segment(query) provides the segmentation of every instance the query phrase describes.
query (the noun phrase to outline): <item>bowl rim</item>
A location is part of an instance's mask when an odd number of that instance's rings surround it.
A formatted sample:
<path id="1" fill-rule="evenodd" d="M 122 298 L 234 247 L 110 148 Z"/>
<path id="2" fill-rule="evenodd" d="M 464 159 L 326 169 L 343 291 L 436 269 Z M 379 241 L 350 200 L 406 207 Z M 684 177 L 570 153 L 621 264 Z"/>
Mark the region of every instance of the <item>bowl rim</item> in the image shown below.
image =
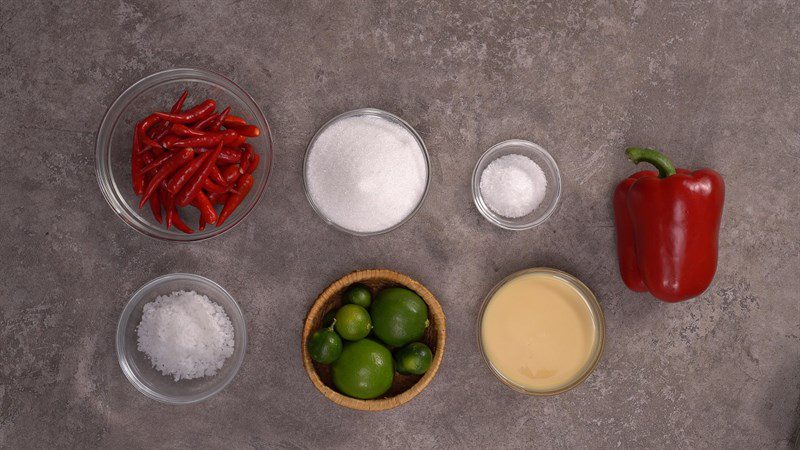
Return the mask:
<path id="1" fill-rule="evenodd" d="M 533 396 L 551 396 L 560 394 L 575 388 L 584 382 L 594 371 L 602 358 L 604 350 L 606 334 L 605 317 L 602 306 L 593 292 L 575 276 L 565 271 L 548 267 L 533 267 L 514 272 L 495 284 L 483 300 L 476 320 L 476 335 L 481 356 L 493 375 L 506 386 L 518 392 Z M 546 274 L 555 276 L 570 284 L 580 292 L 587 304 L 597 325 L 597 340 L 595 352 L 592 358 L 583 369 L 582 373 L 569 383 L 556 389 L 540 391 L 523 388 L 505 377 L 491 362 L 486 354 L 482 340 L 482 321 L 487 307 L 496 292 L 509 282 L 521 276 L 530 274 Z"/>
<path id="2" fill-rule="evenodd" d="M 429 191 L 431 179 L 431 167 L 430 156 L 425 143 L 416 130 L 405 120 L 394 114 L 377 108 L 366 107 L 346 111 L 337 115 L 326 122 L 317 130 L 307 145 L 303 160 L 303 185 L 307 200 L 317 215 L 327 224 L 340 231 L 357 236 L 376 236 L 390 232 L 400 227 L 414 217 L 421 208 L 427 197 Z M 369 232 L 361 232 L 348 229 L 334 222 L 323 213 L 314 202 L 310 192 L 308 178 L 308 159 L 312 148 L 321 134 L 336 122 L 351 117 L 361 116 L 363 115 L 371 115 L 380 117 L 390 121 L 396 122 L 408 130 L 420 146 L 425 161 L 426 171 L 425 187 L 422 195 L 413 210 L 399 222 L 386 229 Z"/>
<path id="3" fill-rule="evenodd" d="M 227 387 L 237 375 L 242 366 L 247 349 L 247 336 L 246 321 L 242 310 L 239 304 L 227 290 L 219 284 L 205 277 L 194 274 L 177 272 L 163 275 L 149 281 L 136 290 L 131 296 L 124 308 L 117 323 L 116 337 L 115 342 L 118 362 L 123 373 L 130 383 L 141 393 L 147 397 L 162 403 L 177 405 L 186 405 L 198 403 L 213 397 Z M 207 284 L 221 291 L 233 307 L 233 314 L 239 318 L 244 325 L 241 335 L 242 342 L 240 356 L 234 360 L 230 361 L 234 366 L 228 377 L 211 390 L 203 394 L 184 399 L 161 394 L 149 388 L 139 380 L 131 368 L 124 351 L 125 345 L 125 331 L 126 325 L 130 319 L 133 311 L 140 302 L 148 300 L 142 296 L 137 301 L 137 297 L 143 292 L 166 281 L 180 280 L 184 279 Z"/>
<path id="4" fill-rule="evenodd" d="M 270 124 L 258 104 L 248 93 L 232 80 L 216 72 L 193 67 L 167 69 L 145 76 L 124 90 L 107 109 L 100 123 L 95 143 L 95 171 L 98 184 L 105 200 L 118 217 L 131 228 L 142 234 L 155 239 L 171 242 L 197 242 L 217 237 L 234 228 L 251 213 L 262 199 L 270 180 L 274 164 L 274 142 Z M 112 174 L 110 153 L 111 149 L 110 140 L 116 123 L 128 104 L 146 90 L 165 82 L 179 80 L 183 78 L 190 78 L 194 81 L 200 80 L 225 89 L 250 109 L 263 132 L 267 145 L 265 151 L 261 153 L 262 158 L 259 170 L 264 172 L 264 181 L 257 191 L 251 191 L 251 195 L 256 196 L 250 205 L 241 216 L 220 228 L 212 228 L 207 232 L 196 231 L 191 234 L 170 233 L 149 223 L 143 224 L 131 215 L 130 208 L 115 183 L 111 183 Z"/>
<path id="5" fill-rule="evenodd" d="M 531 141 L 520 139 L 510 139 L 498 143 L 486 150 L 478 160 L 473 169 L 471 186 L 473 201 L 476 207 L 483 217 L 491 223 L 501 228 L 512 231 L 519 231 L 531 229 L 543 223 L 553 215 L 559 205 L 562 192 L 561 172 L 555 160 L 549 152 L 541 146 Z M 518 224 L 511 223 L 513 219 L 504 218 L 492 211 L 484 201 L 480 189 L 480 180 L 482 173 L 477 170 L 488 159 L 493 159 L 498 152 L 509 147 L 523 147 L 542 156 L 555 175 L 554 198 L 551 204 L 540 218 L 526 223 Z"/>
<path id="6" fill-rule="evenodd" d="M 438 301 L 426 287 L 409 276 L 390 269 L 366 269 L 354 271 L 338 279 L 325 288 L 312 304 L 306 317 L 301 335 L 302 359 L 305 370 L 312 383 L 324 396 L 337 405 L 356 410 L 367 411 L 381 411 L 395 408 L 408 402 L 424 390 L 430 383 L 437 373 L 442 361 L 445 349 L 446 335 L 446 319 L 441 306 Z M 352 284 L 374 278 L 385 278 L 404 286 L 418 294 L 427 304 L 430 316 L 436 325 L 436 351 L 431 365 L 427 372 L 413 385 L 403 392 L 392 397 L 366 400 L 352 398 L 338 392 L 324 384 L 316 371 L 307 348 L 307 342 L 312 332 L 312 325 L 315 317 L 321 314 L 323 308 L 331 296 Z"/>

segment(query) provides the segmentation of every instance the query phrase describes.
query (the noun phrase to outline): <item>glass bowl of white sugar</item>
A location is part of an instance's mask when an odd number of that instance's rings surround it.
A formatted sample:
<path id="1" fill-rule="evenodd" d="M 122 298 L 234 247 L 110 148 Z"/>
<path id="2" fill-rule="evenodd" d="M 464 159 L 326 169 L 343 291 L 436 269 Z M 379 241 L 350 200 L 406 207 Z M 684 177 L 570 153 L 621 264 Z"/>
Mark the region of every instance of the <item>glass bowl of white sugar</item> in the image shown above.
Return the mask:
<path id="1" fill-rule="evenodd" d="M 484 153 L 475 166 L 472 177 L 472 192 L 475 205 L 481 214 L 490 222 L 499 227 L 513 231 L 530 229 L 544 223 L 555 211 L 561 196 L 561 178 L 559 169 L 554 159 L 545 149 L 534 143 L 523 140 L 507 140 L 493 146 Z"/>
<path id="2" fill-rule="evenodd" d="M 198 275 L 182 273 L 174 273 L 159 277 L 147 283 L 135 292 L 123 310 L 117 328 L 116 347 L 119 364 L 126 377 L 139 391 L 148 397 L 168 404 L 192 404 L 208 399 L 228 386 L 242 365 L 247 344 L 246 325 L 242 311 L 234 299 L 223 287 L 211 280 Z"/>
<path id="3" fill-rule="evenodd" d="M 315 212 L 326 222 L 338 230 L 360 236 L 376 235 L 394 230 L 410 219 L 419 209 L 427 194 L 430 178 L 430 162 L 425 144 L 416 131 L 402 119 L 388 112 L 371 108 L 362 108 L 340 114 L 323 125 L 309 142 L 304 161 L 304 185 L 308 200 Z"/>

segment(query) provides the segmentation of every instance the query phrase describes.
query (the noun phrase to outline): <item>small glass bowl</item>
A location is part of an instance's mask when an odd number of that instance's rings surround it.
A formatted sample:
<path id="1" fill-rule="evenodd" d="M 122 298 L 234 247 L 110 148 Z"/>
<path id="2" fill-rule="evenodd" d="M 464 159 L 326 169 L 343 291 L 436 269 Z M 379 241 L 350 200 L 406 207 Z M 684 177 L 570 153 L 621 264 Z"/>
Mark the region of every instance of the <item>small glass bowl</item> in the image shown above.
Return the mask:
<path id="1" fill-rule="evenodd" d="M 116 338 L 116 348 L 119 363 L 123 372 L 130 382 L 142 393 L 148 397 L 168 404 L 192 404 L 208 399 L 222 390 L 231 382 L 242 365 L 247 345 L 246 325 L 243 313 L 234 299 L 226 290 L 212 280 L 193 274 L 175 273 L 159 277 L 147 283 L 135 292 L 125 307 L 118 322 Z M 137 327 L 141 321 L 143 308 L 145 304 L 155 300 L 160 295 L 166 295 L 179 290 L 193 291 L 206 296 L 225 310 L 234 328 L 234 354 L 226 360 L 215 376 L 176 381 L 170 376 L 164 375 L 155 369 L 146 355 L 137 348 L 138 342 Z"/>
<path id="2" fill-rule="evenodd" d="M 303 180 L 307 199 L 313 209 L 325 222 L 338 230 L 357 236 L 371 236 L 386 233 L 396 229 L 405 223 L 417 213 L 428 194 L 431 176 L 430 158 L 425 144 L 420 136 L 412 126 L 396 115 L 379 109 L 371 108 L 361 108 L 341 113 L 327 122 L 315 133 L 307 147 L 303 165 Z M 403 220 L 388 228 L 371 232 L 363 232 L 347 229 L 329 219 L 318 207 L 314 202 L 309 189 L 308 178 L 308 160 L 310 152 L 320 135 L 328 128 L 339 121 L 347 118 L 367 115 L 376 116 L 399 125 L 410 132 L 421 148 L 426 163 L 426 174 L 425 187 L 422 196 L 415 207 Z"/>
<path id="3" fill-rule="evenodd" d="M 184 242 L 201 240 L 220 235 L 238 224 L 253 210 L 265 191 L 273 163 L 273 144 L 270 127 L 260 108 L 248 94 L 232 81 L 219 74 L 199 69 L 181 68 L 167 70 L 147 76 L 126 89 L 111 105 L 101 123 L 96 143 L 96 170 L 98 182 L 105 199 L 118 216 L 127 224 L 143 234 L 163 240 Z M 184 221 L 195 230 L 193 234 L 186 234 L 174 228 L 168 230 L 154 219 L 148 205 L 138 208 L 139 198 L 133 191 L 131 180 L 131 150 L 133 130 L 137 122 L 153 112 L 167 110 L 185 89 L 190 92 L 185 104 L 187 108 L 208 98 L 216 100 L 218 111 L 230 105 L 232 113 L 259 127 L 262 132 L 258 137 L 247 139 L 261 159 L 259 165 L 253 174 L 254 184 L 248 196 L 220 228 L 210 224 L 202 231 L 196 230 L 200 216 L 194 208 L 178 208 Z"/>
<path id="4" fill-rule="evenodd" d="M 599 362 L 603 352 L 605 343 L 605 319 L 601 305 L 591 290 L 577 278 L 570 274 L 559 270 L 545 267 L 537 267 L 518 271 L 508 276 L 495 285 L 484 299 L 477 320 L 477 335 L 478 345 L 485 362 L 495 376 L 504 384 L 514 390 L 526 394 L 540 396 L 549 396 L 559 394 L 570 390 L 584 382 L 593 371 Z M 581 294 L 588 307 L 597 331 L 597 337 L 590 359 L 577 376 L 569 383 L 553 390 L 539 391 L 524 388 L 507 379 L 490 361 L 483 346 L 482 333 L 482 324 L 484 313 L 491 300 L 498 290 L 511 281 L 521 276 L 529 274 L 544 274 L 556 277 L 571 285 Z"/>
<path id="5" fill-rule="evenodd" d="M 561 178 L 559 169 L 555 161 L 549 153 L 539 145 L 525 140 L 508 140 L 499 143 L 488 149 L 479 159 L 474 169 L 472 177 L 472 191 L 474 203 L 481 214 L 489 221 L 495 225 L 505 229 L 514 231 L 530 229 L 546 221 L 555 211 L 561 196 Z M 544 198 L 534 211 L 524 216 L 517 218 L 508 218 L 500 215 L 491 210 L 485 202 L 482 196 L 480 186 L 481 177 L 485 168 L 496 159 L 509 154 L 516 154 L 528 157 L 540 166 L 547 180 L 547 190 Z"/>

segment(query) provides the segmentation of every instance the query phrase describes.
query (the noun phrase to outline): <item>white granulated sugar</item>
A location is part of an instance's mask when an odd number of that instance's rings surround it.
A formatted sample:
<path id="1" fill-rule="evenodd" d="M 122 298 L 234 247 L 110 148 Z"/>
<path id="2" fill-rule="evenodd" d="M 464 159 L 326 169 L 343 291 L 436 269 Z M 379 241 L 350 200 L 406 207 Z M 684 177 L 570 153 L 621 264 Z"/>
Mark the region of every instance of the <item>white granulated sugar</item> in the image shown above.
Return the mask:
<path id="1" fill-rule="evenodd" d="M 233 354 L 234 346 L 234 330 L 230 320 L 221 306 L 209 300 L 207 296 L 193 292 L 178 291 L 166 296 L 159 296 L 155 300 L 144 305 L 142 319 L 137 328 L 138 340 L 138 350 L 146 354 L 155 369 L 168 376 L 173 376 L 176 381 L 215 375 L 222 366 L 225 360 Z"/>
<path id="2" fill-rule="evenodd" d="M 341 227 L 358 232 L 375 232 L 387 229 L 401 222 L 414 210 L 424 194 L 427 176 L 427 164 L 421 147 L 411 132 L 399 125 L 381 117 L 365 115 L 346 118 L 331 125 L 321 133 L 310 150 L 306 164 L 309 195 L 322 214 Z"/>
<path id="3" fill-rule="evenodd" d="M 489 208 L 496 213 L 507 218 L 517 218 L 527 215 L 536 209 L 545 197 L 547 185 L 547 180 L 541 167 L 528 157 L 522 155 L 512 154 L 499 157 L 490 163 L 482 172 L 480 182 L 481 196 Z"/>

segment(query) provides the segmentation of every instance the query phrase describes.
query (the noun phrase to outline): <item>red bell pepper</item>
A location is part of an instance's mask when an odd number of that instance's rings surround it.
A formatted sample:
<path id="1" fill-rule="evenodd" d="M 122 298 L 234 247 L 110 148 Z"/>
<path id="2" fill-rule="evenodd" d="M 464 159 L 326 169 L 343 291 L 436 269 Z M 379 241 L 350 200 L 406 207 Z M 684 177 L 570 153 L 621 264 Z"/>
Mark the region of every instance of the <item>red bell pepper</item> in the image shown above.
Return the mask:
<path id="1" fill-rule="evenodd" d="M 649 171 L 639 172 L 622 181 L 616 188 L 613 201 L 617 234 L 617 247 L 621 274 L 624 282 L 631 290 L 639 292 L 649 291 L 654 297 L 667 302 L 678 302 L 698 296 L 708 288 L 716 271 L 718 252 L 718 236 L 724 201 L 724 182 L 719 173 L 709 169 L 692 170 L 676 169 L 666 156 L 655 150 L 640 148 L 628 148 L 626 152 L 630 160 L 636 164 L 646 162 L 655 166 L 659 172 Z"/>

